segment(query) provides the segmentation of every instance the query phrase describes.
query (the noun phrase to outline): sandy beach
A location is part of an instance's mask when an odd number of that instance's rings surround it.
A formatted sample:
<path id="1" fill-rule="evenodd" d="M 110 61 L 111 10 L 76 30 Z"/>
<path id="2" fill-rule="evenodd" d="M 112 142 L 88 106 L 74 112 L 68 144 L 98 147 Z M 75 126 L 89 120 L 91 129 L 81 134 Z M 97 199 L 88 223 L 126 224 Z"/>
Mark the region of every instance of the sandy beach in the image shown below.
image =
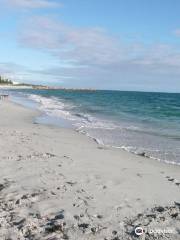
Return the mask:
<path id="1" fill-rule="evenodd" d="M 141 156 L 137 156 L 122 150 L 104 147 L 99 145 L 91 139 L 70 129 L 58 128 L 54 126 L 40 125 L 33 121 L 40 113 L 25 108 L 8 101 L 0 101 L 0 177 L 1 175 L 0 190 L 0 239 L 4 240 L 45 239 L 53 240 L 58 239 L 86 240 L 91 239 L 104 240 L 137 239 L 137 236 L 134 231 L 137 226 L 141 226 L 145 232 L 139 239 L 180 239 L 180 167 L 175 165 L 169 165 Z"/>

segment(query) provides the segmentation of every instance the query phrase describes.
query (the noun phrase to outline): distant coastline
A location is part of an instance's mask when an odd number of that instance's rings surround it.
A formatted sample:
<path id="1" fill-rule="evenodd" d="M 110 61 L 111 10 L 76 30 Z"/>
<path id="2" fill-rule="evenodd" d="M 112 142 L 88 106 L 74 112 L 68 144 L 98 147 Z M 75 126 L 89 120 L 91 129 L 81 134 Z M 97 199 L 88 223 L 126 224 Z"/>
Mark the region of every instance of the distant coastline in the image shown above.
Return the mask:
<path id="1" fill-rule="evenodd" d="M 1 75 L 0 78 L 0 89 L 35 89 L 42 90 L 40 89 L 49 90 L 65 90 L 76 91 L 74 90 L 83 91 L 96 91 L 96 89 L 88 88 L 66 88 L 57 86 L 53 86 L 41 85 L 40 83 L 40 85 L 24 83 L 13 82 L 13 81 L 6 78 L 3 78 Z"/>
<path id="2" fill-rule="evenodd" d="M 0 84 L 0 89 L 29 89 L 46 90 L 59 90 L 76 91 L 97 91 L 96 89 L 86 88 L 71 88 L 57 87 L 41 85 L 37 85 L 25 84 Z"/>

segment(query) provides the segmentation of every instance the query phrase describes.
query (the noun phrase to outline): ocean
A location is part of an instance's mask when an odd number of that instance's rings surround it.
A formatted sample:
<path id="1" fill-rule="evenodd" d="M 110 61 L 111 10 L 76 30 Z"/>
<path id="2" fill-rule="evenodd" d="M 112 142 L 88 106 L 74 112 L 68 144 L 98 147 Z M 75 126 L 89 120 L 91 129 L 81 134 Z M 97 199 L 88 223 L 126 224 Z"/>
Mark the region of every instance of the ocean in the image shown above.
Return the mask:
<path id="1" fill-rule="evenodd" d="M 47 124 L 54 124 L 63 127 L 72 128 L 94 139 L 100 144 L 124 149 L 131 152 L 159 160 L 167 163 L 180 164 L 180 94 L 176 93 L 159 93 L 137 92 L 115 91 L 97 91 L 63 90 L 35 90 L 30 89 L 26 90 L 12 90 L 9 92 L 13 100 L 28 107 L 40 109 L 42 115 L 36 119 L 37 122 Z"/>

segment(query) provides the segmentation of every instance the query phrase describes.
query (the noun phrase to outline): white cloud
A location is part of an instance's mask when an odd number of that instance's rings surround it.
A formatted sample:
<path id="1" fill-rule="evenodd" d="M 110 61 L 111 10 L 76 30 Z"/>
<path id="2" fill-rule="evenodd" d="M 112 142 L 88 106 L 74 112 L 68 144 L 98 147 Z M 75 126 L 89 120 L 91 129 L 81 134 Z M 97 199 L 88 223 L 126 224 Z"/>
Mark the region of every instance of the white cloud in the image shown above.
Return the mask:
<path id="1" fill-rule="evenodd" d="M 27 25 L 21 33 L 20 42 L 24 47 L 45 51 L 55 56 L 59 59 L 59 65 L 49 68 L 32 71 L 33 74 L 41 75 L 42 78 L 46 77 L 57 82 L 63 80 L 65 86 L 70 87 L 81 87 L 81 86 L 111 89 L 120 88 L 129 89 L 133 90 L 136 84 L 136 90 L 144 85 L 146 89 L 152 90 L 152 85 L 155 89 L 160 91 L 162 86 L 167 85 L 174 87 L 173 92 L 176 88 L 175 84 L 180 76 L 180 52 L 175 47 L 165 44 L 151 44 L 147 45 L 142 43 L 124 43 L 112 36 L 102 29 L 98 28 L 79 28 L 66 25 L 50 18 L 36 17 L 29 21 Z"/>
<path id="2" fill-rule="evenodd" d="M 53 8 L 60 7 L 61 5 L 61 4 L 52 0 L 5 0 L 5 3 L 12 7 L 22 8 L 27 9 L 46 8 Z"/>
<path id="3" fill-rule="evenodd" d="M 112 69 L 123 65 L 136 66 L 134 67 L 140 66 L 144 68 L 153 68 L 157 70 L 158 67 L 164 68 L 165 71 L 167 67 L 180 67 L 180 51 L 170 45 L 164 44 L 156 44 L 146 45 L 142 43 L 124 43 L 109 34 L 105 30 L 98 28 L 79 28 L 66 25 L 51 18 L 43 17 L 33 17 L 27 24 L 24 29 L 20 34 L 20 41 L 23 46 L 42 50 L 50 53 L 58 57 L 61 61 L 65 61 L 78 66 L 85 66 L 104 67 Z"/>
<path id="4" fill-rule="evenodd" d="M 23 28 L 24 30 L 20 32 L 19 39 L 22 46 L 31 48 L 38 49 L 49 52 L 57 57 L 62 61 L 66 61 L 77 66 L 79 65 L 100 67 L 107 66 L 116 66 L 125 62 L 141 61 L 145 62 L 142 58 L 147 53 L 147 49 L 141 44 L 126 44 L 119 41 L 119 39 L 111 35 L 103 29 L 99 28 L 81 28 L 69 26 L 55 20 L 51 18 L 43 17 L 34 17 L 28 21 L 28 22 Z"/>
<path id="5" fill-rule="evenodd" d="M 116 37 L 111 35 L 105 30 L 100 28 L 78 27 L 70 26 L 50 17 L 31 16 L 31 17 L 20 30 L 18 34 L 19 39 L 19 44 L 25 48 L 30 48 L 46 52 L 56 57 L 57 61 L 54 67 L 51 62 L 48 69 L 47 64 L 45 68 L 38 69 L 25 70 L 24 72 L 33 79 L 37 81 L 41 79 L 58 83 L 64 82 L 64 85 L 68 87 L 93 87 L 110 89 L 122 89 L 122 85 L 126 89 L 134 89 L 135 84 L 137 89 L 142 85 L 146 89 L 150 89 L 154 86 L 158 86 L 157 90 L 160 90 L 165 84 L 175 89 L 178 87 L 180 90 L 180 51 L 176 46 L 165 44 L 146 44 L 134 42 L 125 42 L 121 41 Z"/>
<path id="6" fill-rule="evenodd" d="M 103 29 L 97 28 L 77 28 L 69 26 L 48 18 L 44 17 L 36 17 L 29 21 L 27 26 L 25 26 L 20 41 L 23 46 L 40 49 L 47 50 L 53 54 L 64 60 L 69 61 L 80 64 L 112 64 L 115 62 L 120 61 L 123 54 L 124 50 L 120 45 L 116 38 L 109 36 Z"/>

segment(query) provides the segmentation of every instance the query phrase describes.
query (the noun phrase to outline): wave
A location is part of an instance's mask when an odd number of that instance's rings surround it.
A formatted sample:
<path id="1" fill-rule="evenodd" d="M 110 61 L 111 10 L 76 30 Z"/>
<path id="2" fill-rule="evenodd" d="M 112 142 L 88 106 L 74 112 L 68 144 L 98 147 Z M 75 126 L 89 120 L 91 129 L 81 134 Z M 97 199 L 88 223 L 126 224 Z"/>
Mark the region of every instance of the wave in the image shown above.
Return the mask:
<path id="1" fill-rule="evenodd" d="M 28 97 L 29 99 L 39 103 L 38 109 L 47 114 L 48 116 L 59 117 L 64 119 L 73 121 L 73 123 L 74 127 L 78 129 L 83 127 L 86 128 L 91 128 L 109 129 L 121 128 L 117 124 L 113 123 L 110 121 L 102 119 L 99 119 L 89 114 L 82 113 L 78 113 L 74 111 L 75 106 L 71 104 L 65 103 L 58 98 L 53 97 L 49 98 L 46 97 L 33 94 L 30 94 Z"/>
<path id="2" fill-rule="evenodd" d="M 39 103 L 38 109 L 45 113 L 49 116 L 58 117 L 69 120 L 76 120 L 70 112 L 69 109 L 73 108 L 72 107 L 72 105 L 68 105 L 60 101 L 60 100 L 53 97 L 54 98 L 49 98 L 33 94 L 32 94 L 27 97 L 32 100 L 33 100 L 38 103 Z"/>
<path id="3" fill-rule="evenodd" d="M 31 93 L 28 97 L 32 100 L 38 103 L 39 103 L 39 110 L 46 113 L 49 117 L 50 116 L 58 118 L 63 118 L 63 119 L 72 121 L 72 125 L 78 130 L 83 128 L 88 129 L 99 129 L 112 130 L 116 129 L 119 131 L 126 131 L 135 132 L 140 134 L 144 134 L 156 136 L 163 137 L 171 138 L 175 140 L 180 140 L 180 136 L 175 134 L 170 133 L 168 132 L 158 131 L 153 127 L 146 128 L 139 125 L 139 127 L 137 123 L 133 125 L 129 123 L 119 122 L 114 121 L 110 120 L 106 120 L 102 118 L 98 118 L 89 114 L 82 113 L 76 112 L 79 109 L 71 103 L 71 104 L 66 102 L 66 103 L 62 100 L 58 98 L 52 97 L 48 98 L 43 96 L 32 94 Z M 76 109 L 76 110 L 75 112 L 74 109 Z"/>
<path id="4" fill-rule="evenodd" d="M 127 122 L 119 120 L 120 121 L 113 120 L 113 115 L 110 120 L 109 116 L 94 115 L 87 110 L 84 106 L 75 105 L 69 101 L 67 101 L 58 97 L 48 97 L 40 95 L 32 94 L 27 94 L 26 97 L 32 101 L 36 102 L 40 111 L 46 115 L 53 118 L 69 120 L 75 130 L 89 137 L 99 144 L 104 146 L 122 149 L 126 151 L 152 159 L 168 163 L 180 165 L 178 157 L 179 152 L 173 145 L 169 145 L 167 138 L 175 139 L 176 141 L 180 140 L 178 136 L 172 134 L 172 130 L 169 134 L 160 131 L 161 129 L 157 131 L 154 127 L 149 125 L 147 129 L 145 126 L 147 125 L 141 125 L 137 120 Z M 173 149 L 168 148 L 169 152 L 166 156 L 165 150 L 168 145 L 173 147 Z M 175 154 L 177 150 L 177 156 L 173 155 L 173 151 Z M 158 145 L 159 149 L 154 150 Z M 171 158 L 171 161 L 166 160 Z"/>

